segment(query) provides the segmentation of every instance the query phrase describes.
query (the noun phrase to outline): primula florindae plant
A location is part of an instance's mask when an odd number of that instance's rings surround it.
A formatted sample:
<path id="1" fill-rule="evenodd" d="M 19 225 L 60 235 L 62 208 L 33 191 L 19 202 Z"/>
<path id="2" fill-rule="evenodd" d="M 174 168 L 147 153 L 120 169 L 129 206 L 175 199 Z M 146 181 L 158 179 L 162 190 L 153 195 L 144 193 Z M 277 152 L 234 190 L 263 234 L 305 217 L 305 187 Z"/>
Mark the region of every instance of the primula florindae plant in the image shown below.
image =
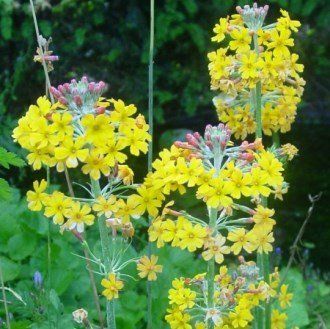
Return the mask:
<path id="1" fill-rule="evenodd" d="M 54 105 L 45 97 L 40 97 L 35 105 L 31 105 L 25 115 L 18 121 L 18 127 L 14 129 L 13 136 L 16 141 L 29 152 L 27 158 L 30 165 L 36 170 L 46 167 L 66 175 L 70 196 L 60 191 L 48 192 L 46 179 L 33 182 L 34 190 L 27 192 L 28 207 L 33 211 L 43 210 L 46 217 L 51 218 L 55 224 L 60 226 L 61 231 L 68 230 L 75 234 L 88 250 L 91 260 L 99 266 L 99 273 L 104 276 L 101 283 L 104 288 L 102 293 L 109 302 L 107 307 L 108 327 L 113 329 L 115 320 L 112 300 L 118 297 L 118 293 L 124 286 L 122 270 L 130 263 L 136 262 L 141 277 L 146 277 L 150 280 L 156 280 L 156 272 L 161 272 L 161 266 L 156 264 L 157 258 L 153 255 L 150 260 L 146 255 L 140 259 L 125 259 L 125 252 L 134 233 L 134 229 L 131 219 L 140 217 L 145 209 L 138 195 L 129 193 L 137 187 L 133 182 L 133 170 L 125 163 L 130 153 L 134 156 L 147 152 L 150 137 L 144 117 L 140 114 L 136 115 L 137 108 L 133 105 L 125 105 L 122 100 L 100 98 L 105 88 L 104 82 L 89 82 L 84 76 L 79 82 L 74 80 L 49 90 L 58 101 Z M 85 229 L 98 223 L 103 256 L 101 260 L 91 253 L 84 236 Z M 79 197 L 74 194 L 68 171 L 81 171 L 85 180 L 78 183 L 83 197 Z"/>
<path id="2" fill-rule="evenodd" d="M 296 114 L 296 108 L 303 90 L 304 81 L 299 75 L 304 66 L 297 63 L 298 55 L 290 53 L 289 48 L 293 46 L 292 31 L 296 32 L 300 22 L 291 20 L 287 11 L 281 11 L 283 16 L 271 25 L 263 25 L 269 7 L 254 6 L 237 7 L 237 14 L 221 19 L 214 29 L 215 35 L 211 40 L 223 43 L 223 47 L 209 54 L 211 82 L 211 88 L 221 92 L 214 100 L 220 120 L 228 125 L 207 126 L 203 137 L 198 133 L 188 134 L 185 142 L 177 142 L 168 150 L 163 150 L 153 165 L 155 171 L 145 179 L 145 188 L 157 188 L 157 199 L 166 203 L 160 215 L 155 218 L 149 230 L 150 241 L 156 241 L 159 248 L 168 243 L 175 247 L 199 253 L 207 263 L 206 271 L 191 278 L 175 278 L 169 293 L 169 307 L 166 319 L 172 328 L 244 328 L 252 326 L 256 328 L 284 328 L 287 316 L 283 311 L 290 303 L 292 295 L 280 279 L 277 269 L 271 271 L 269 255 L 273 249 L 274 210 L 267 207 L 267 198 L 271 196 L 281 199 L 288 186 L 283 177 L 284 164 L 297 153 L 297 149 L 288 143 L 279 148 L 277 132 L 288 132 Z M 196 197 L 205 203 L 205 216 L 200 216 L 183 211 L 175 210 L 173 201 L 165 199 L 174 191 L 184 194 L 187 188 L 194 189 Z M 240 265 L 233 269 L 222 264 L 230 253 L 239 256 Z M 234 144 L 231 140 L 231 133 L 237 138 L 243 138 L 255 132 L 256 141 Z M 274 145 L 266 150 L 262 143 L 262 132 L 274 136 Z M 253 259 L 253 252 L 257 253 L 257 262 L 246 261 L 241 254 Z"/>
<path id="3" fill-rule="evenodd" d="M 187 134 L 185 142 L 178 141 L 160 153 L 142 184 L 133 183 L 134 172 L 126 163 L 129 157 L 147 153 L 150 140 L 149 127 L 134 105 L 126 105 L 123 101 L 101 97 L 107 86 L 102 82 L 89 82 L 86 78 L 50 88 L 51 101 L 45 96 L 39 98 L 19 121 L 12 137 L 28 152 L 27 159 L 35 171 L 46 167 L 47 178 L 33 183 L 34 190 L 27 192 L 28 206 L 33 211 L 41 211 L 64 231 L 71 231 L 82 243 L 93 289 L 94 299 L 98 305 L 98 295 L 93 277 L 97 273 L 107 302 L 107 326 L 112 329 L 116 328 L 114 301 L 124 288 L 125 282 L 134 275 L 123 271 L 130 263 L 136 263 L 140 277 L 155 281 L 162 268 L 156 256 L 150 254 L 151 244 L 148 248 L 149 255 L 138 258 L 128 257 L 127 251 L 134 234 L 134 220 L 145 214 L 149 215 L 149 240 L 160 248 L 167 244 L 196 254 L 205 261 L 205 270 L 191 278 L 174 277 L 168 292 L 169 305 L 164 318 L 172 329 L 227 329 L 236 328 L 281 329 L 286 327 L 286 308 L 290 305 L 292 296 L 276 268 L 272 268 L 269 255 L 273 252 L 275 215 L 268 199 L 281 199 L 289 188 L 283 177 L 285 165 L 296 155 L 297 149 L 290 144 L 280 146 L 278 133 L 290 131 L 305 82 L 299 75 L 303 70 L 303 65 L 298 64 L 298 55 L 289 52 L 294 44 L 292 36 L 301 23 L 291 20 L 288 13 L 282 9 L 282 15 L 275 23 L 264 25 L 268 7 L 254 6 L 237 7 L 237 14 L 223 18 L 215 26 L 213 40 L 223 46 L 208 55 L 212 89 L 219 93 L 213 100 L 221 123 L 216 126 L 207 125 L 203 135 L 198 133 Z M 203 210 L 193 213 L 175 208 L 173 192 L 182 199 L 189 188 L 193 191 L 192 195 L 201 202 Z M 93 253 L 86 240 L 86 229 L 98 223 L 102 258 Z M 50 177 L 56 172 L 66 178 L 68 193 L 50 190 Z M 267 148 L 262 141 L 263 134 L 273 135 L 273 145 Z M 232 137 L 244 139 L 255 132 L 255 140 L 234 142 Z M 152 108 L 152 70 L 149 71 L 150 103 Z M 150 329 L 152 307 L 149 302 L 147 316 Z M 79 184 L 71 182 L 70 173 L 79 178 Z M 85 311 L 77 310 L 74 316 L 86 316 Z M 151 300 L 151 286 L 148 284 L 148 300 Z M 98 271 L 90 271 L 90 261 Z M 74 193 L 73 186 L 77 186 L 79 196 Z M 153 156 L 149 153 L 149 167 Z M 43 59 L 48 84 L 47 69 Z M 100 324 L 102 319 L 98 306 Z"/>

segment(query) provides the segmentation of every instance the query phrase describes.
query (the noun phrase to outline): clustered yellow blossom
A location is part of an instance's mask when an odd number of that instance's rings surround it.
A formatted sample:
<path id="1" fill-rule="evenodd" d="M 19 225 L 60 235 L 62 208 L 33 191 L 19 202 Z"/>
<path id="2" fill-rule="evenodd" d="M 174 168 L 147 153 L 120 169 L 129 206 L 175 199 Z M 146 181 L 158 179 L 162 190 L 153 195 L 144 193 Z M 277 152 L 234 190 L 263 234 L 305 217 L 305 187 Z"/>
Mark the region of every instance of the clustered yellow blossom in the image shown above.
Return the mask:
<path id="1" fill-rule="evenodd" d="M 29 152 L 27 158 L 30 165 L 36 170 L 46 167 L 55 167 L 58 172 L 74 168 L 80 169 L 83 174 L 88 175 L 88 179 L 98 180 L 105 175 L 111 183 L 101 196 L 85 201 L 69 196 L 57 191 L 50 194 L 46 192 L 46 180 L 33 182 L 34 190 L 27 193 L 29 208 L 34 211 L 44 210 L 45 216 L 52 218 L 55 224 L 62 225 L 62 228 L 83 232 L 86 225 L 92 225 L 95 219 L 95 213 L 99 216 L 103 215 L 107 218 L 116 217 L 122 225 L 129 222 L 131 218 L 137 217 L 144 211 L 132 196 L 125 200 L 112 194 L 120 184 L 132 186 L 134 174 L 131 168 L 125 164 L 129 153 L 135 156 L 147 152 L 148 144 L 151 137 L 148 132 L 148 127 L 143 116 L 139 114 L 135 117 L 137 110 L 133 104 L 127 105 L 121 100 L 100 98 L 105 86 L 103 82 L 96 83 L 87 81 L 84 76 L 80 82 L 73 81 L 50 90 L 59 101 L 54 105 L 45 97 L 39 97 L 36 105 L 31 105 L 25 115 L 18 121 L 18 125 L 13 132 L 13 139 Z"/>
<path id="2" fill-rule="evenodd" d="M 255 96 L 256 88 L 260 88 L 262 96 L 261 100 L 262 116 L 262 126 L 264 134 L 269 135 L 279 131 L 283 133 L 289 131 L 296 115 L 297 105 L 301 100 L 305 82 L 301 76 L 304 66 L 298 63 L 299 56 L 290 50 L 294 45 L 293 33 L 297 33 L 300 22 L 291 19 L 287 11 L 281 10 L 282 17 L 278 18 L 276 23 L 269 25 L 263 25 L 268 10 L 268 6 L 257 8 L 248 6 L 243 8 L 238 7 L 238 13 L 219 20 L 213 30 L 215 34 L 211 41 L 224 45 L 208 54 L 209 62 L 209 69 L 211 80 L 211 89 L 220 93 L 213 99 L 220 121 L 228 124 L 236 138 L 244 139 L 247 135 L 255 132 L 256 128 L 255 120 L 256 110 L 251 100 Z"/>
<path id="3" fill-rule="evenodd" d="M 132 197 L 139 199 L 141 211 L 147 211 L 155 217 L 149 229 L 149 240 L 157 243 L 157 247 L 162 248 L 167 242 L 173 246 L 193 252 L 202 249 L 202 257 L 207 261 L 213 258 L 219 264 L 223 262 L 225 255 L 231 252 L 237 255 L 244 250 L 249 253 L 256 250 L 267 253 L 271 251 L 274 240 L 272 231 L 275 224 L 273 217 L 274 211 L 260 204 L 260 198 L 276 192 L 284 183 L 282 175 L 283 165 L 271 151 L 264 150 L 258 140 L 253 143 L 243 142 L 240 146 L 230 147 L 229 130 L 222 125 L 215 127 L 207 126 L 204 139 L 197 133 L 187 136 L 188 143 L 178 142 L 169 149 L 163 150 L 153 164 L 155 170 L 147 176 L 143 185 L 137 190 L 140 195 Z M 216 229 L 212 231 L 205 220 L 195 217 L 183 211 L 178 212 L 165 205 L 163 212 L 159 214 L 159 209 L 171 193 L 178 191 L 183 195 L 189 187 L 194 189 L 196 197 L 204 202 L 207 208 L 213 208 L 220 212 Z M 222 162 L 217 175 L 212 159 L 214 150 L 211 146 L 212 138 L 210 134 L 218 134 L 222 139 Z M 256 204 L 254 208 L 239 204 L 241 198 L 249 198 Z"/>
<path id="4" fill-rule="evenodd" d="M 213 308 L 208 310 L 208 298 L 207 294 L 208 282 L 206 279 L 206 273 L 196 275 L 194 278 L 184 278 L 174 279 L 168 296 L 170 307 L 167 311 L 166 320 L 173 329 L 185 328 L 186 329 L 206 329 L 211 322 L 216 329 L 249 328 L 251 323 L 254 319 L 253 312 L 254 308 L 258 307 L 260 303 L 278 295 L 281 295 L 284 286 L 281 287 L 281 292 L 274 288 L 275 280 L 270 285 L 258 277 L 260 271 L 254 262 L 247 262 L 240 256 L 241 263 L 234 271 L 230 270 L 224 265 L 220 267 L 219 272 L 214 279 L 214 289 Z M 272 328 L 280 329 L 285 328 L 286 315 L 277 309 L 273 309 L 272 320 Z M 287 294 L 283 299 L 290 300 L 293 294 Z M 278 273 L 273 273 L 273 277 Z"/>
<path id="5" fill-rule="evenodd" d="M 57 87 L 51 87 L 50 91 L 58 102 L 52 105 L 46 96 L 39 97 L 35 105 L 31 105 L 14 130 L 12 138 L 28 151 L 28 163 L 36 170 L 46 167 L 65 175 L 70 195 L 68 196 L 58 190 L 51 192 L 46 180 L 34 181 L 32 190 L 27 192 L 28 207 L 33 211 L 43 211 L 45 216 L 52 219 L 55 224 L 60 225 L 61 231 L 68 230 L 88 246 L 82 235 L 87 226 L 92 226 L 97 217 L 102 223 L 105 236 L 112 233 L 114 246 L 108 255 L 103 255 L 104 264 L 89 251 L 105 277 L 100 284 L 105 288 L 103 295 L 109 300 L 117 298 L 124 284 L 120 278 L 122 269 L 130 263 L 135 263 L 138 259 L 124 259 L 123 255 L 128 248 L 125 244 L 134 234 L 134 228 L 131 219 L 139 218 L 146 209 L 151 213 L 153 208 L 149 205 L 145 208 L 141 199 L 147 199 L 149 191 L 144 194 L 144 187 L 139 188 L 139 184 L 133 184 L 134 172 L 126 163 L 129 155 L 137 156 L 141 153 L 146 153 L 151 136 L 148 132 L 149 127 L 141 114 L 137 114 L 137 109 L 133 104 L 127 105 L 121 100 L 101 98 L 106 86 L 104 82 L 89 82 L 85 76 L 79 81 L 73 80 Z M 162 266 L 156 264 L 158 258 L 152 255 L 150 259 L 145 256 L 138 261 L 139 276 L 151 280 L 156 280 L 156 274 L 161 272 Z M 70 174 L 71 170 L 80 171 L 82 174 L 78 185 L 84 194 L 80 197 L 74 195 Z M 138 187 L 139 195 L 130 192 Z M 121 231 L 122 237 L 116 234 Z"/>

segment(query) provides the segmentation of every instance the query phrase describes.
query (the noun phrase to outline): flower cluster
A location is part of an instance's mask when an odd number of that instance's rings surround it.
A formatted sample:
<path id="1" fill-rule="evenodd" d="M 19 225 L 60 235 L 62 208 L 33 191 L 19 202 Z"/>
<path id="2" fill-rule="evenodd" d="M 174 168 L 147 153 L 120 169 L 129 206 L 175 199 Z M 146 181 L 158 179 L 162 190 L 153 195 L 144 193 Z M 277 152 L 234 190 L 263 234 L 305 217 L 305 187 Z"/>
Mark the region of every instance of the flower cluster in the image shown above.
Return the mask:
<path id="1" fill-rule="evenodd" d="M 220 124 L 215 127 L 208 125 L 203 136 L 198 133 L 187 134 L 185 142 L 175 142 L 170 149 L 164 149 L 153 163 L 154 172 L 148 174 L 143 184 L 137 191 L 144 210 L 148 211 L 154 218 L 149 229 L 149 239 L 160 248 L 166 244 L 193 252 L 199 252 L 204 260 L 210 263 L 222 264 L 229 253 L 236 255 L 243 253 L 249 254 L 255 251 L 266 254 L 273 250 L 274 210 L 262 205 L 262 198 L 272 195 L 278 197 L 288 189 L 282 175 L 284 163 L 294 156 L 295 150 L 288 145 L 284 148 L 265 150 L 259 139 L 251 143 L 245 141 L 236 147 L 231 140 L 231 131 L 227 126 Z M 201 323 L 195 326 L 200 329 L 211 317 L 220 329 L 222 324 L 232 325 L 227 328 L 246 327 L 252 320 L 251 310 L 266 298 L 275 297 L 269 285 L 260 281 L 261 275 L 258 268 L 252 266 L 247 272 L 254 270 L 254 281 L 230 281 L 230 286 L 219 287 L 218 276 L 210 283 L 209 275 L 200 275 L 191 280 L 174 280 L 174 288 L 170 292 L 170 303 L 172 307 L 166 318 L 172 328 L 191 328 L 190 319 L 201 318 Z M 184 195 L 188 189 L 193 189 L 195 196 L 205 204 L 207 217 L 201 218 L 187 212 L 174 209 L 174 203 L 171 199 L 171 194 L 175 192 Z M 207 300 L 207 294 L 214 291 L 216 303 L 203 301 L 204 306 L 200 306 L 201 295 Z M 223 298 L 218 298 L 226 292 L 228 296 L 228 306 Z M 253 303 L 251 296 L 258 296 Z"/>
<path id="2" fill-rule="evenodd" d="M 208 324 L 211 322 L 215 329 L 244 328 L 248 328 L 254 318 L 254 308 L 259 306 L 261 303 L 274 297 L 278 299 L 280 304 L 280 309 L 285 309 L 290 303 L 292 296 L 287 290 L 287 286 L 283 284 L 279 290 L 278 271 L 273 273 L 271 283 L 269 284 L 259 278 L 259 269 L 254 262 L 247 262 L 240 256 L 241 264 L 234 270 L 229 270 L 227 266 L 221 266 L 218 273 L 214 278 L 213 308 L 208 308 L 208 286 L 209 282 L 206 278 L 206 273 L 196 275 L 194 278 L 184 278 L 174 279 L 168 296 L 170 307 L 167 311 L 166 320 L 173 329 L 185 328 L 186 329 L 201 329 L 208 328 Z M 274 309 L 273 312 L 272 328 L 280 329 L 285 328 L 285 321 L 286 317 L 285 313 L 280 313 L 279 309 Z"/>
<path id="3" fill-rule="evenodd" d="M 124 164 L 128 157 L 126 150 L 131 154 L 137 156 L 142 152 L 146 154 L 150 137 L 148 133 L 148 127 L 143 116 L 139 114 L 134 118 L 137 110 L 134 105 L 126 105 L 122 100 L 106 99 L 100 97 L 106 86 L 102 81 L 98 83 L 89 82 L 85 76 L 78 83 L 75 79 L 50 90 L 58 102 L 52 106 L 47 97 L 40 97 L 35 105 L 30 105 L 28 112 L 18 121 L 18 127 L 14 129 L 13 137 L 21 146 L 29 151 L 27 158 L 30 165 L 37 171 L 43 166 L 54 167 L 60 172 L 81 166 L 81 172 L 94 180 L 98 180 L 103 176 L 107 177 L 108 183 L 102 190 L 101 195 L 82 203 L 78 198 L 66 196 L 61 192 L 56 191 L 51 194 L 45 193 L 46 181 L 34 182 L 35 191 L 29 191 L 27 195 L 30 210 L 40 211 L 43 206 L 45 215 L 52 218 L 55 224 L 64 225 L 62 228 L 75 229 L 80 233 L 84 231 L 84 226 L 93 224 L 94 219 L 93 210 L 98 216 L 104 215 L 108 218 L 114 217 L 123 225 L 129 222 L 131 217 L 139 216 L 140 212 L 135 209 L 137 205 L 128 200 L 117 198 L 114 194 L 121 184 L 125 186 L 132 185 L 134 173 L 130 167 Z"/>
<path id="4" fill-rule="evenodd" d="M 298 63 L 299 55 L 290 52 L 294 44 L 291 32 L 297 32 L 301 22 L 291 19 L 287 11 L 281 10 L 282 17 L 278 18 L 276 23 L 264 26 L 264 20 L 268 10 L 268 6 L 258 8 L 255 4 L 252 8 L 245 5 L 243 9 L 237 6 L 237 13 L 226 18 L 220 18 L 219 23 L 214 26 L 212 41 L 224 44 L 220 48 L 208 54 L 209 62 L 209 70 L 211 78 L 211 89 L 219 91 L 219 95 L 214 98 L 214 102 L 220 121 L 228 124 L 236 138 L 244 139 L 247 135 L 255 132 L 256 128 L 255 118 L 256 114 L 255 104 L 250 100 L 257 97 L 256 88 L 261 93 L 262 123 L 263 132 L 268 135 L 278 131 L 283 133 L 289 131 L 296 115 L 297 105 L 300 101 L 305 82 L 300 75 L 303 71 L 303 65 Z"/>
<path id="5" fill-rule="evenodd" d="M 147 177 L 142 187 L 143 191 L 154 190 L 153 198 L 147 200 L 149 204 L 146 209 L 154 204 L 151 215 L 155 215 L 158 204 L 159 208 L 170 193 L 177 191 L 182 194 L 186 192 L 186 188 L 195 188 L 196 198 L 201 199 L 209 209 L 214 209 L 217 213 L 216 226 L 212 229 L 204 219 L 198 218 L 184 211 L 176 211 L 172 209 L 172 201 L 164 207 L 162 213 L 156 216 L 149 230 L 149 237 L 151 241 L 156 241 L 158 247 L 162 247 L 165 243 L 169 243 L 173 246 L 193 252 L 203 247 L 202 257 L 208 261 L 213 257 L 218 264 L 223 262 L 223 255 L 232 252 L 237 255 L 243 250 L 250 253 L 255 250 L 267 253 L 272 250 L 271 243 L 274 241 L 272 231 L 275 221 L 273 217 L 274 211 L 260 204 L 260 197 L 276 193 L 283 190 L 285 183 L 282 176 L 283 164 L 274 155 L 280 151 L 272 152 L 264 149 L 258 140 L 253 143 L 244 142 L 239 146 L 231 146 L 230 131 L 223 124 L 216 127 L 207 126 L 203 137 L 196 133 L 187 135 L 187 143 L 177 142 L 169 150 L 165 149 L 160 154 L 160 159 L 155 160 L 153 165 L 156 170 Z M 251 208 L 247 205 L 242 205 L 239 200 L 250 198 L 256 206 Z"/>
<path id="6" fill-rule="evenodd" d="M 105 82 L 89 82 L 85 76 L 79 81 L 74 80 L 49 90 L 57 101 L 54 105 L 45 97 L 39 97 L 36 105 L 31 105 L 25 115 L 18 121 L 18 125 L 13 132 L 13 137 L 28 153 L 27 158 L 30 165 L 36 170 L 46 167 L 55 168 L 57 172 L 64 173 L 67 181 L 70 194 L 69 196 L 58 190 L 50 192 L 48 182 L 44 179 L 33 183 L 33 190 L 27 192 L 28 208 L 33 211 L 43 211 L 45 216 L 52 219 L 55 224 L 60 225 L 61 231 L 68 230 L 74 233 L 82 242 L 100 271 L 105 277 L 100 284 L 104 287 L 103 295 L 109 300 L 117 298 L 124 285 L 121 272 L 129 263 L 136 263 L 141 278 L 156 279 L 156 275 L 162 271 L 162 266 L 157 264 L 157 256 L 125 259 L 125 253 L 128 248 L 127 244 L 134 235 L 134 229 L 131 219 L 139 218 L 144 211 L 138 195 L 131 192 L 139 187 L 139 184 L 133 184 L 134 172 L 126 163 L 129 155 L 137 156 L 141 153 L 147 153 L 148 143 L 151 139 L 144 116 L 138 113 L 134 104 L 127 105 L 121 100 L 103 98 L 102 94 L 106 88 Z M 100 259 L 93 254 L 82 234 L 82 233 L 98 219 L 101 242 L 104 250 L 112 242 L 111 250 Z M 74 194 L 70 174 L 71 170 L 80 171 L 87 182 L 76 184 L 83 189 L 84 195 L 78 197 Z M 142 192 L 143 188 L 137 189 Z"/>

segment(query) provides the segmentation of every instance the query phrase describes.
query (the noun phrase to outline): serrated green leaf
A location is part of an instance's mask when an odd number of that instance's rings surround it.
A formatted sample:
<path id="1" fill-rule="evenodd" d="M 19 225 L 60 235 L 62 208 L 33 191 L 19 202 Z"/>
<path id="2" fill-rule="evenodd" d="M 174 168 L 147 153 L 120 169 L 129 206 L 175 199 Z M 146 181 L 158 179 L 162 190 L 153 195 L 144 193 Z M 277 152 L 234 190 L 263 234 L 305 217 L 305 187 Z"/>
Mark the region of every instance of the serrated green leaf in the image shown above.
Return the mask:
<path id="1" fill-rule="evenodd" d="M 20 271 L 20 266 L 16 263 L 9 259 L 5 257 L 0 257 L 0 265 L 2 269 L 3 274 L 3 278 L 4 282 L 10 281 L 13 280 L 19 275 Z"/>
<path id="2" fill-rule="evenodd" d="M 7 169 L 9 169 L 10 165 L 18 167 L 22 167 L 25 165 L 25 161 L 17 156 L 17 155 L 4 149 L 3 147 L 0 147 L 0 165 Z"/>
<path id="3" fill-rule="evenodd" d="M 2 178 L 0 178 L 0 200 L 9 200 L 11 195 L 11 188 L 8 183 L 7 181 Z"/>
<path id="4" fill-rule="evenodd" d="M 31 255 L 32 255 L 36 247 L 37 243 L 37 239 L 36 235 L 25 231 L 11 237 L 8 242 L 9 256 L 14 260 L 22 260 Z"/>

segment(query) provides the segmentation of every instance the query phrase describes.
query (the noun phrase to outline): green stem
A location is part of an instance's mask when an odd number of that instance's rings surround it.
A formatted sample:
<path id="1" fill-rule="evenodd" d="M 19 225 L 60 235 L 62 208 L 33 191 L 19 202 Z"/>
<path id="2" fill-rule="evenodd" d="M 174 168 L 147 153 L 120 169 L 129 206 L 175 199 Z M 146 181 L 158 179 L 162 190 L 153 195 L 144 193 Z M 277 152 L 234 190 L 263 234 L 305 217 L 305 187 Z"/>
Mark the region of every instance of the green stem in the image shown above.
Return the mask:
<path id="1" fill-rule="evenodd" d="M 208 309 L 213 309 L 214 307 L 214 287 L 215 267 L 215 263 L 214 258 L 211 258 L 208 262 L 207 268 L 208 282 L 208 294 L 207 305 Z M 214 208 L 209 209 L 209 225 L 210 229 L 214 232 L 216 224 L 218 211 Z M 212 329 L 214 328 L 214 324 L 212 320 L 213 319 L 210 319 L 208 325 L 208 329 Z"/>
<path id="2" fill-rule="evenodd" d="M 273 146 L 277 147 L 276 148 L 280 147 L 280 139 L 279 132 L 273 132 L 272 137 L 273 142 Z"/>
<path id="3" fill-rule="evenodd" d="M 5 311 L 6 321 L 7 328 L 10 329 L 11 327 L 10 322 L 10 318 L 8 308 L 6 295 L 4 283 L 2 268 L 1 259 L 0 261 L 0 281 L 2 293 L 3 302 Z"/>
<path id="4" fill-rule="evenodd" d="M 262 138 L 262 124 L 261 101 L 261 81 L 258 81 L 254 90 L 252 100 L 255 113 L 256 127 L 256 138 Z M 266 302 L 265 301 L 264 309 L 257 309 L 257 317 L 258 329 L 270 329 L 271 317 L 271 304 Z M 261 253 L 257 258 L 257 264 L 266 282 L 269 283 L 269 271 L 270 273 L 269 264 L 269 254 Z M 258 35 L 254 32 L 253 36 L 254 50 L 259 57 Z M 267 206 L 267 199 L 262 196 L 262 205 Z"/>
<path id="5" fill-rule="evenodd" d="M 108 234 L 106 223 L 106 219 L 104 215 L 98 217 L 98 222 L 100 237 L 102 252 L 103 259 L 105 267 L 107 273 L 111 273 L 112 270 L 111 265 L 111 242 L 110 238 Z M 107 329 L 116 329 L 115 308 L 114 301 L 107 300 L 106 304 L 107 322 Z M 96 198 L 101 195 L 101 190 L 100 186 L 99 181 L 91 178 L 91 186 L 94 197 Z"/>
<path id="6" fill-rule="evenodd" d="M 153 76 L 154 52 L 154 0 L 150 0 L 150 34 L 149 57 L 148 82 L 148 114 L 149 132 L 151 136 L 151 139 L 149 143 L 148 156 L 148 172 L 152 171 L 153 147 L 153 83 L 154 85 Z M 152 308 L 152 286 L 151 281 L 147 281 L 147 329 L 153 329 Z M 147 251 L 149 258 L 152 253 L 152 245 L 150 241 L 148 241 L 148 246 Z M 149 227 L 150 227 L 152 220 L 151 216 L 148 217 Z"/>

